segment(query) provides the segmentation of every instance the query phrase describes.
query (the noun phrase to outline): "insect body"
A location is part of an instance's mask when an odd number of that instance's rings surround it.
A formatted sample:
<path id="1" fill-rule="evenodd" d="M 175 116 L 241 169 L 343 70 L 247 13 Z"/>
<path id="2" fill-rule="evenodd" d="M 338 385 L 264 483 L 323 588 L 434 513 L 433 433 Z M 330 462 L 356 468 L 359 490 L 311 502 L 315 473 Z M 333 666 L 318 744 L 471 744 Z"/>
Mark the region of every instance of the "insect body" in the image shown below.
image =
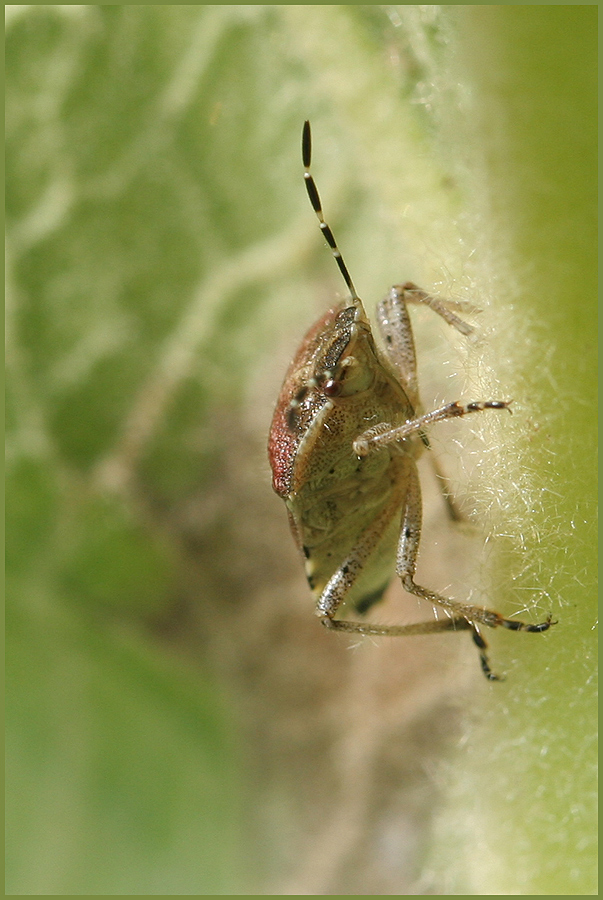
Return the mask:
<path id="1" fill-rule="evenodd" d="M 490 667 L 480 625 L 541 633 L 550 627 L 551 619 L 535 625 L 507 619 L 492 610 L 454 601 L 421 586 L 414 581 L 421 528 L 421 498 L 416 459 L 428 444 L 424 429 L 434 422 L 488 409 L 508 409 L 508 402 L 497 400 L 464 404 L 455 401 L 430 413 L 420 414 L 415 351 L 408 310 L 409 303 L 424 303 L 464 335 L 473 330 L 450 309 L 451 305 L 409 283 L 394 286 L 376 309 L 382 349 L 377 348 L 368 318 L 328 224 L 324 221 L 319 195 L 310 171 L 311 151 L 310 125 L 304 123 L 302 152 L 309 198 L 350 293 L 350 299 L 330 309 L 308 332 L 287 372 L 272 421 L 268 446 L 275 491 L 285 500 L 294 537 L 304 557 L 307 580 L 316 599 L 316 613 L 328 628 L 354 633 L 397 636 L 469 629 L 479 650 L 482 669 L 488 679 L 497 680 Z M 334 617 L 344 601 L 361 615 L 381 598 L 395 570 L 405 590 L 444 609 L 446 616 L 423 623 L 387 626 Z"/>

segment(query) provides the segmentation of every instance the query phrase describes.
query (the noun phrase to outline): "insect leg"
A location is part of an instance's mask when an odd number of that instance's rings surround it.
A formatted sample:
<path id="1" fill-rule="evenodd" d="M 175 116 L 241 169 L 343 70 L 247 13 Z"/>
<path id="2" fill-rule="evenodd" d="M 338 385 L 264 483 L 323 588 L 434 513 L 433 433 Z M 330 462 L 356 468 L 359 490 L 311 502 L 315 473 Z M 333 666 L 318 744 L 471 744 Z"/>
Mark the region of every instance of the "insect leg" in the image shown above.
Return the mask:
<path id="1" fill-rule="evenodd" d="M 415 346 L 407 304 L 410 295 L 406 291 L 405 287 L 394 286 L 386 298 L 377 305 L 377 321 L 382 340 L 382 346 L 390 364 L 396 373 L 415 412 L 419 409 L 420 405 Z M 429 453 L 429 460 L 433 469 L 450 517 L 454 521 L 461 521 L 463 517 L 456 506 L 446 478 L 433 454 Z M 421 438 L 426 448 L 431 449 L 426 435 L 422 434 Z"/>
<path id="2" fill-rule="evenodd" d="M 474 329 L 452 312 L 452 308 L 473 313 L 479 312 L 478 308 L 469 303 L 447 300 L 431 295 L 410 281 L 402 285 L 394 285 L 390 291 L 390 298 L 396 298 L 397 302 L 408 303 L 418 303 L 428 306 L 449 324 L 463 334 L 468 335 L 472 333 Z"/>
<path id="3" fill-rule="evenodd" d="M 448 404 L 438 409 L 408 421 L 403 425 L 396 428 L 384 430 L 382 426 L 376 426 L 361 434 L 354 442 L 354 452 L 359 456 L 366 456 L 373 449 L 395 443 L 422 431 L 431 424 L 440 421 L 490 409 L 510 409 L 510 401 L 491 400 L 493 401 L 476 401 L 464 405 L 457 401 Z"/>
<path id="4" fill-rule="evenodd" d="M 402 485 L 395 485 L 389 501 L 372 523 L 370 528 L 366 529 L 352 552 L 329 580 L 317 601 L 316 610 L 316 615 L 332 619 L 348 593 L 366 566 L 388 528 L 399 513 L 404 497 L 404 490 Z"/>
<path id="5" fill-rule="evenodd" d="M 397 515 L 404 501 L 405 483 L 401 481 L 390 502 L 363 537 L 354 550 L 343 563 L 327 584 L 317 602 L 316 613 L 322 620 L 326 627 L 341 631 L 380 636 L 405 636 L 460 629 L 468 629 L 472 627 L 465 617 L 452 617 L 444 619 L 398 626 L 392 625 L 387 626 L 347 620 L 339 620 L 334 618 L 338 609 L 377 547 L 385 531 Z"/>
<path id="6" fill-rule="evenodd" d="M 410 281 L 402 285 L 394 285 L 387 296 L 377 305 L 377 318 L 384 352 L 405 390 L 412 406 L 416 409 L 419 405 L 416 357 L 413 335 L 407 304 L 412 303 L 427 305 L 449 324 L 463 334 L 470 335 L 474 329 L 452 312 L 453 308 L 475 313 L 480 310 L 468 303 L 442 299 L 431 295 Z"/>
<path id="7" fill-rule="evenodd" d="M 498 613 L 486 608 L 458 602 L 416 584 L 414 580 L 421 530 L 422 513 L 420 487 L 416 465 L 412 458 L 407 457 L 405 461 L 407 491 L 401 526 L 401 530 L 396 569 L 405 590 L 442 608 L 455 620 L 464 619 L 467 627 L 472 630 L 474 642 L 480 651 L 480 660 L 483 672 L 489 680 L 499 680 L 490 668 L 487 655 L 487 644 L 477 626 L 502 627 L 516 631 L 541 632 L 547 630 L 552 623 L 550 616 L 545 622 L 534 625 L 515 620 L 506 619 Z"/>
<path id="8" fill-rule="evenodd" d="M 399 626 L 393 625 L 384 626 L 347 620 L 323 618 L 323 623 L 328 629 L 374 636 L 407 636 L 431 634 L 447 631 L 453 631 L 471 629 L 471 625 L 465 618 L 457 618 L 435 619 L 425 622 L 408 624 Z"/>
<path id="9" fill-rule="evenodd" d="M 403 295 L 395 287 L 390 290 L 390 294 L 378 304 L 376 309 L 378 326 L 382 341 L 383 350 L 390 364 L 396 373 L 414 410 L 416 410 L 419 404 L 416 354 L 413 334 L 407 306 Z"/>

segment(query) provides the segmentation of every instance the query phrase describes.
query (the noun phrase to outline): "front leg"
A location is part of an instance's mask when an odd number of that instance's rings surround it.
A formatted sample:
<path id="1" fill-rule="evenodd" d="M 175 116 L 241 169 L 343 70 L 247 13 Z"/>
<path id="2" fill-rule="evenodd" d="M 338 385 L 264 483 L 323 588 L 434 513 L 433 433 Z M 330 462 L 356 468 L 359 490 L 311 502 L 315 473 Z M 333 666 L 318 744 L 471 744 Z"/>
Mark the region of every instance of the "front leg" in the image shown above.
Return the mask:
<path id="1" fill-rule="evenodd" d="M 377 305 L 377 321 L 382 340 L 382 348 L 405 390 L 413 408 L 418 408 L 419 402 L 416 355 L 413 335 L 408 310 L 409 302 L 428 306 L 449 324 L 463 334 L 468 336 L 474 329 L 452 312 L 452 308 L 475 312 L 479 310 L 469 304 L 446 300 L 431 295 L 411 282 L 400 285 L 394 285 L 387 296 Z"/>
<path id="2" fill-rule="evenodd" d="M 420 404 L 415 345 L 408 308 L 408 303 L 416 303 L 428 306 L 449 324 L 465 335 L 470 335 L 474 329 L 453 313 L 452 309 L 464 310 L 470 312 L 479 312 L 477 308 L 467 303 L 461 303 L 432 296 L 413 283 L 408 282 L 401 285 L 394 285 L 387 296 L 377 305 L 377 322 L 380 332 L 382 349 L 402 386 L 415 413 L 420 412 Z M 438 480 L 450 517 L 457 522 L 462 518 L 456 507 L 444 475 L 441 471 L 434 456 L 430 453 L 429 458 Z M 426 437 L 423 433 L 421 437 L 426 447 L 430 447 Z M 377 433 L 382 434 L 392 428 L 388 427 L 379 429 Z M 368 446 L 360 442 L 357 446 L 366 451 Z M 360 441 L 367 436 L 362 434 Z"/>

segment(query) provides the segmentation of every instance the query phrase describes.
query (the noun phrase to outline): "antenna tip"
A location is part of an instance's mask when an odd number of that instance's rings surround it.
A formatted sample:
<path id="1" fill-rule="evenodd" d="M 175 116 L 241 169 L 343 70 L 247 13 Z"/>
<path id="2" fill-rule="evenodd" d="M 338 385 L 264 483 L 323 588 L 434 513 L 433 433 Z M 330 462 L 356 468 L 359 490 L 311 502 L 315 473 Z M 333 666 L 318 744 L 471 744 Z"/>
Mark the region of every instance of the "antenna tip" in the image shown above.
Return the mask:
<path id="1" fill-rule="evenodd" d="M 307 119 L 304 123 L 302 135 L 302 157 L 305 168 L 309 168 L 311 160 L 311 137 L 310 124 Z"/>

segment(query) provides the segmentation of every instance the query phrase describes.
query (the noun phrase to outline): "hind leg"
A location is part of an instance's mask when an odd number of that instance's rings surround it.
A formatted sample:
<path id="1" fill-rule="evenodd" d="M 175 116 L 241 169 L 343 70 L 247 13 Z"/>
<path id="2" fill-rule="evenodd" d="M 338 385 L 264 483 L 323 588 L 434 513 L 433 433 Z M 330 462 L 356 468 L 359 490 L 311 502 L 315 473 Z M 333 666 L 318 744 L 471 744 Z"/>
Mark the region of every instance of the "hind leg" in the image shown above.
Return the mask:
<path id="1" fill-rule="evenodd" d="M 408 457 L 406 464 L 406 482 L 407 486 L 405 504 L 403 509 L 396 570 L 406 591 L 444 609 L 447 614 L 453 621 L 464 620 L 467 628 L 471 629 L 474 641 L 479 651 L 481 668 L 488 680 L 498 680 L 498 676 L 492 672 L 487 655 L 487 644 L 479 629 L 480 624 L 490 627 L 502 627 L 514 631 L 525 631 L 535 633 L 546 631 L 552 623 L 550 616 L 545 622 L 533 625 L 516 620 L 506 619 L 500 614 L 487 608 L 458 602 L 421 586 L 414 581 L 421 531 L 421 519 L 422 513 L 420 487 L 415 461 Z"/>

